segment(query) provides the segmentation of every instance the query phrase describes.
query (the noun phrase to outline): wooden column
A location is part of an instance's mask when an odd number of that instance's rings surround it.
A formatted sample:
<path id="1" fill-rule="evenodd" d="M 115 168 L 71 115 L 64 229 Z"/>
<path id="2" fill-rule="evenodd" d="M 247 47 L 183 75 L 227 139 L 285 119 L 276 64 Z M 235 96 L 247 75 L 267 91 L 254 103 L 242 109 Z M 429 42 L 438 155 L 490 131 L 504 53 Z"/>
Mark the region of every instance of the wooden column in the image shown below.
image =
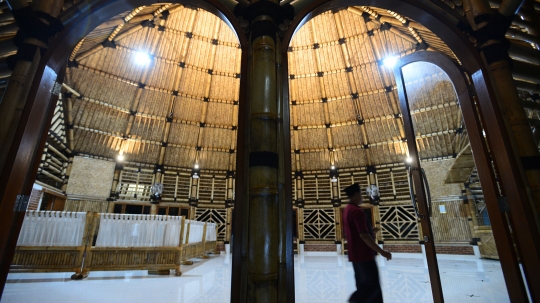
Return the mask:
<path id="1" fill-rule="evenodd" d="M 43 150 L 47 133 L 58 98 L 59 90 L 58 82 L 63 81 L 64 74 L 58 75 L 56 71 L 40 62 L 40 57 L 41 50 L 47 48 L 47 43 L 36 39 L 46 33 L 53 35 L 61 29 L 59 21 L 57 17 L 63 4 L 63 0 L 40 0 L 32 3 L 33 8 L 28 7 L 28 2 L 24 1 L 10 2 L 12 7 L 16 22 L 30 22 L 34 25 L 30 28 L 25 26 L 26 30 L 20 33 L 22 37 L 27 37 L 19 46 L 16 61 L 9 85 L 6 89 L 0 108 L 0 212 L 2 216 L 0 223 L 0 296 L 4 287 L 25 211 L 23 203 L 16 203 L 16 201 L 25 201 L 30 194 L 39 165 L 39 158 Z M 47 21 L 38 18 L 34 11 L 40 11 L 53 17 Z"/>
<path id="2" fill-rule="evenodd" d="M 512 74 L 511 61 L 508 55 L 509 44 L 505 36 L 510 24 L 505 24 L 502 18 L 512 18 L 522 2 L 507 1 L 495 12 L 486 7 L 484 0 L 470 1 L 475 20 L 488 20 L 476 23 L 472 22 L 471 26 L 477 33 L 477 43 L 487 66 L 488 74 L 481 75 L 486 71 L 477 71 L 472 77 L 479 98 L 478 106 L 484 118 L 483 124 L 492 150 L 495 164 L 503 190 L 503 195 L 508 195 L 508 203 L 505 196 L 500 198 L 503 211 L 508 211 L 508 215 L 514 231 L 513 238 L 517 245 L 523 266 L 523 270 L 532 300 L 540 301 L 540 288 L 536 287 L 540 282 L 540 276 L 536 273 L 540 271 L 540 211 L 540 168 L 535 164 L 540 162 L 540 154 L 525 112 L 522 106 Z M 486 105 L 487 100 L 495 104 Z M 491 87 L 485 85 L 491 81 Z"/>
<path id="3" fill-rule="evenodd" d="M 116 165 L 114 168 L 113 182 L 111 184 L 111 192 L 109 195 L 109 199 L 106 200 L 109 201 L 109 207 L 107 210 L 108 214 L 114 212 L 114 203 L 118 198 L 119 191 L 118 190 L 118 185 L 120 182 L 120 177 L 122 174 L 122 170 L 124 169 L 124 165 L 120 164 L 121 163 L 116 163 Z"/>
<path id="4" fill-rule="evenodd" d="M 38 31 L 23 33 L 22 37 L 28 36 L 18 47 L 17 59 L 9 82 L 0 105 L 0 171 L 3 169 L 10 146 L 15 136 L 15 130 L 16 130 L 28 97 L 32 80 L 36 72 L 41 56 L 40 50 L 47 47 L 47 43 L 35 38 Z M 51 30 L 54 32 L 60 30 L 59 23 L 51 22 L 41 18 L 28 17 L 34 11 L 38 11 L 49 15 L 54 18 L 60 13 L 64 0 L 42 0 L 33 2 L 31 7 L 27 6 L 29 2 L 23 1 L 9 1 L 14 16 L 17 23 L 33 21 L 35 26 L 42 26 L 43 30 Z"/>
<path id="5" fill-rule="evenodd" d="M 277 13 L 282 9 L 276 1 L 253 1 L 247 10 L 254 10 L 246 16 L 251 23 L 250 51 L 251 57 L 247 76 L 249 80 L 248 109 L 245 113 L 247 139 L 249 143 L 245 145 L 245 153 L 249 161 L 243 172 L 236 172 L 245 174 L 248 195 L 244 200 L 238 216 L 243 222 L 241 240 L 237 243 L 236 229 L 233 247 L 236 255 L 239 243 L 241 247 L 242 259 L 240 265 L 235 257 L 233 261 L 233 268 L 239 268 L 240 274 L 233 272 L 233 277 L 240 277 L 239 289 L 233 284 L 232 294 L 232 302 L 288 302 L 289 275 L 286 255 L 288 247 L 292 248 L 292 241 L 286 227 L 291 218 L 287 216 L 292 211 L 286 203 L 285 180 L 291 177 L 285 175 L 286 157 L 290 157 L 290 149 L 286 151 L 288 127 L 284 126 L 289 107 L 283 101 L 282 86 L 285 81 L 281 78 L 282 68 L 286 68 L 286 56 L 282 56 L 280 42 L 277 36 L 277 18 L 282 16 Z M 239 141 L 244 139 L 239 136 Z"/>
<path id="6" fill-rule="evenodd" d="M 249 156 L 250 160 L 248 173 L 249 183 L 249 208 L 248 217 L 249 223 L 248 236 L 247 285 L 246 302 L 278 302 L 279 215 L 278 210 L 278 169 L 277 128 L 276 54 L 275 36 L 264 35 L 256 37 L 252 36 L 252 66 L 251 74 L 252 82 L 250 104 L 251 108 L 249 122 L 250 139 Z M 260 16 L 254 24 L 264 24 L 263 22 L 273 22 L 269 16 Z"/>

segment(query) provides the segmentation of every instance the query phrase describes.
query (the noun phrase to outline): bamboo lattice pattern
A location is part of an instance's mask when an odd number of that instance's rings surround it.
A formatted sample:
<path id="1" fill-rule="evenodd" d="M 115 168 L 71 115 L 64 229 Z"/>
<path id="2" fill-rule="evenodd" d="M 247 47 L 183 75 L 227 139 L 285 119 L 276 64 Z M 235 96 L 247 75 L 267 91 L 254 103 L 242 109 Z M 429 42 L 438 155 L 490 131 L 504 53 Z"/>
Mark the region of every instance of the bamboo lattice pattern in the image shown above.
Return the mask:
<path id="1" fill-rule="evenodd" d="M 335 229 L 335 216 L 334 209 L 304 209 L 303 213 L 304 237 L 305 240 L 330 240 L 334 241 L 336 232 Z"/>
<path id="2" fill-rule="evenodd" d="M 454 201 L 432 202 L 432 215 L 431 222 L 435 241 L 440 242 L 462 242 L 469 243 L 472 239 L 470 227 L 467 217 L 467 210 L 465 205 L 462 200 L 458 200 Z"/>
<path id="3" fill-rule="evenodd" d="M 197 221 L 205 222 L 209 222 L 216 223 L 218 228 L 217 241 L 224 241 L 225 239 L 226 228 L 227 220 L 227 213 L 226 209 L 207 209 L 197 208 L 196 211 L 195 217 Z"/>
<path id="4" fill-rule="evenodd" d="M 77 267 L 77 265 L 80 265 L 81 255 L 80 251 L 33 251 L 16 251 L 12 262 L 12 266 L 17 269 L 21 269 L 27 266 L 41 267 L 52 266 L 56 266 L 62 268 L 71 269 Z"/>
<path id="5" fill-rule="evenodd" d="M 394 240 L 398 239 L 403 240 L 418 240 L 419 238 L 416 216 L 412 205 L 387 206 L 381 205 L 379 208 L 383 239 Z"/>
<path id="6" fill-rule="evenodd" d="M 96 251 L 92 252 L 92 257 L 90 267 L 103 267 L 112 266 L 119 267 L 123 266 L 132 267 L 152 265 L 158 265 L 162 266 L 166 264 L 174 265 L 177 257 L 178 252 L 174 250 L 170 252 L 156 251 L 151 251 L 154 249 L 149 249 L 146 251 L 119 251 L 113 254 L 109 251 Z"/>

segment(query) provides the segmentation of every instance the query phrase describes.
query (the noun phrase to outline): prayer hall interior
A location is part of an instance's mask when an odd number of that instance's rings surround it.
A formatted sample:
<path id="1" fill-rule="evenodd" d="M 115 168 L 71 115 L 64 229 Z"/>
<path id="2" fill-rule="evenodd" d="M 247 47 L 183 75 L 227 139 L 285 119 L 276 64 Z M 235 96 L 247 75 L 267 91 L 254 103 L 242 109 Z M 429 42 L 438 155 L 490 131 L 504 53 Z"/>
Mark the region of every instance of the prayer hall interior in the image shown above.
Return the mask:
<path id="1" fill-rule="evenodd" d="M 343 212 L 349 201 L 343 189 L 355 183 L 360 184 L 367 224 L 377 245 L 393 254 L 392 260 L 376 257 L 385 302 L 540 302 L 540 49 L 540 0 L 182 0 L 174 3 L 137 0 L 10 0 L 0 3 L 0 302 L 269 302 L 346 302 L 356 289 L 354 271 L 349 259 Z"/>

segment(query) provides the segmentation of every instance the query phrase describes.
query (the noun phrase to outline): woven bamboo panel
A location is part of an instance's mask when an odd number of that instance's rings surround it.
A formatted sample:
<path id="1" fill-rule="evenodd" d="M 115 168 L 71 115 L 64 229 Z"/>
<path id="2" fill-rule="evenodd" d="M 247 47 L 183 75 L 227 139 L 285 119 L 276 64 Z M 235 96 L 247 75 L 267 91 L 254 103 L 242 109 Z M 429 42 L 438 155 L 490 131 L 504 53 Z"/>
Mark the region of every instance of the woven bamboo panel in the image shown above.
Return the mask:
<path id="1" fill-rule="evenodd" d="M 432 216 L 431 220 L 434 238 L 437 243 L 454 242 L 460 242 L 469 243 L 472 239 L 470 227 L 467 217 L 467 205 L 463 204 L 463 200 L 456 200 L 454 201 L 432 202 Z M 440 211 L 444 209 L 444 212 Z"/>
<path id="2" fill-rule="evenodd" d="M 80 251 L 75 250 L 69 251 L 70 250 L 62 251 L 42 251 L 16 250 L 12 263 L 12 269 L 19 270 L 29 268 L 48 268 L 52 267 L 59 269 L 71 270 L 81 265 L 81 260 L 82 256 Z"/>
<path id="3" fill-rule="evenodd" d="M 484 226 L 482 227 L 477 227 L 475 230 L 480 239 L 478 246 L 482 257 L 486 258 L 495 259 L 499 259 L 498 253 L 495 242 L 493 234 L 491 227 Z"/>
<path id="4" fill-rule="evenodd" d="M 176 258 L 178 252 L 176 251 L 167 252 L 163 251 L 155 251 L 152 249 L 133 251 L 123 251 L 121 248 L 116 251 L 98 251 L 92 252 L 91 263 L 87 265 L 93 269 L 97 269 L 101 267 L 110 267 L 108 266 L 131 268 L 146 267 L 149 265 L 174 266 Z"/>
<path id="5" fill-rule="evenodd" d="M 91 212 L 108 213 L 109 203 L 113 203 L 108 201 L 90 200 L 81 200 L 67 199 L 65 204 L 64 211 L 83 212 Z"/>

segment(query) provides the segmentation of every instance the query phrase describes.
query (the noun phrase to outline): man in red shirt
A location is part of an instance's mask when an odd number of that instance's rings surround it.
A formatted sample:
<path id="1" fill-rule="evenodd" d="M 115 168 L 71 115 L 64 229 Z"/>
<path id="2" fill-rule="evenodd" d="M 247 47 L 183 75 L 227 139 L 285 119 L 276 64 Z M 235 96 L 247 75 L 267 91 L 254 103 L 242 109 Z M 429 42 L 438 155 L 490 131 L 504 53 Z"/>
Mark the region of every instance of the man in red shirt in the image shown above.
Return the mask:
<path id="1" fill-rule="evenodd" d="M 383 303 L 382 291 L 380 286 L 378 269 L 375 259 L 376 251 L 389 260 L 393 257 L 391 253 L 380 248 L 375 242 L 372 235 L 372 231 L 368 229 L 365 214 L 362 208 L 359 206 L 362 202 L 361 190 L 359 184 L 354 184 L 344 189 L 349 199 L 349 203 L 344 210 L 343 215 L 343 223 L 348 245 L 348 256 L 354 270 L 357 290 L 350 297 L 349 302 L 353 303 L 372 302 Z"/>

